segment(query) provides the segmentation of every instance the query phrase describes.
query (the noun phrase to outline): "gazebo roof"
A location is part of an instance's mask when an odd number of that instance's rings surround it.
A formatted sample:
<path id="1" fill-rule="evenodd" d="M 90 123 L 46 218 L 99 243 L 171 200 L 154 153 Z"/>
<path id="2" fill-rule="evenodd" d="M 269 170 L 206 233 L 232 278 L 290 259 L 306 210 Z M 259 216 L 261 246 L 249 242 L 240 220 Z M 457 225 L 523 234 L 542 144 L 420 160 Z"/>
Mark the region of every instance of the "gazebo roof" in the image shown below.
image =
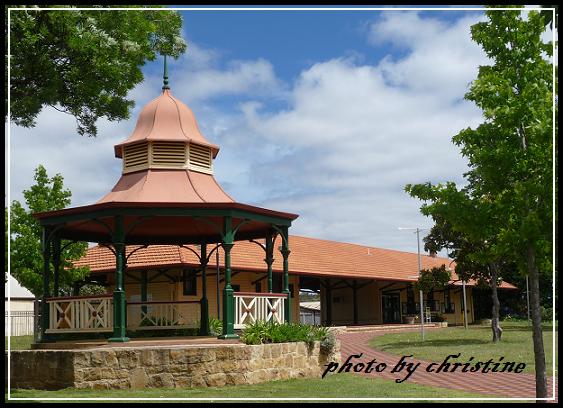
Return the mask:
<path id="1" fill-rule="evenodd" d="M 126 140 L 118 144 L 114 148 L 116 157 L 121 158 L 123 154 L 123 147 L 137 142 L 154 140 L 163 141 L 187 141 L 201 145 L 211 147 L 215 158 L 220 148 L 213 144 L 209 143 L 200 131 L 194 115 L 190 108 L 172 95 L 170 89 L 164 89 L 161 95 L 151 101 L 142 109 L 133 132 Z"/>
<path id="2" fill-rule="evenodd" d="M 55 228 L 60 238 L 93 242 L 111 242 L 117 227 L 115 217 L 122 217 L 126 244 L 177 244 L 211 242 L 220 242 L 228 216 L 236 235 L 236 240 L 262 238 L 273 231 L 274 226 L 287 228 L 298 215 L 270 210 L 236 202 L 222 189 L 213 176 L 213 161 L 220 148 L 208 142 L 200 131 L 192 111 L 184 104 L 172 96 L 166 81 L 162 94 L 143 108 L 133 132 L 125 141 L 115 146 L 115 156 L 123 159 L 123 173 L 113 189 L 94 204 L 90 205 L 34 214 L 41 224 Z"/>

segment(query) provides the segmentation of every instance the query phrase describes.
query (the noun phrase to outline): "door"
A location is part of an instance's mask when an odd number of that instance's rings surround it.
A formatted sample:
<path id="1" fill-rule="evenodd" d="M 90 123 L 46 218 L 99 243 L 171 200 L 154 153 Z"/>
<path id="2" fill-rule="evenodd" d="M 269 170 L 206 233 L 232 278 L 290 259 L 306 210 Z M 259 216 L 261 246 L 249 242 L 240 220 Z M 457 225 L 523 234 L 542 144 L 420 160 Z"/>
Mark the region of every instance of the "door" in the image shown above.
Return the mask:
<path id="1" fill-rule="evenodd" d="M 383 323 L 401 323 L 400 306 L 400 299 L 399 294 L 395 293 L 388 293 L 382 295 L 383 309 Z"/>

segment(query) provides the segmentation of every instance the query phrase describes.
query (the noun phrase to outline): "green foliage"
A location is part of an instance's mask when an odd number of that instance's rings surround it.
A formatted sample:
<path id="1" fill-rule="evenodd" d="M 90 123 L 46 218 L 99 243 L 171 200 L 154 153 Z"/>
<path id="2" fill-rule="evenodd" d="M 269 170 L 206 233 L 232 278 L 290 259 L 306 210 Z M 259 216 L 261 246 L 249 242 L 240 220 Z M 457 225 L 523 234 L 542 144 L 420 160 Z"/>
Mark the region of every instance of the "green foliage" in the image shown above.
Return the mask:
<path id="1" fill-rule="evenodd" d="M 323 341 L 330 335 L 327 327 L 315 326 L 298 323 L 285 323 L 281 324 L 274 322 L 257 321 L 249 325 L 241 332 L 241 341 L 247 344 L 280 343 L 285 342 L 305 342 L 310 346 L 316 341 Z M 327 340 L 328 345 L 332 340 Z"/>
<path id="2" fill-rule="evenodd" d="M 218 336 L 222 333 L 222 329 L 223 325 L 221 320 L 213 317 L 214 318 L 210 318 L 209 322 L 210 334 L 213 336 Z"/>
<path id="3" fill-rule="evenodd" d="M 79 295 L 82 296 L 90 296 L 103 295 L 107 294 L 107 290 L 106 287 L 98 284 L 90 283 L 88 283 L 81 286 L 79 291 Z"/>
<path id="4" fill-rule="evenodd" d="M 451 279 L 451 272 L 446 269 L 445 265 L 441 265 L 440 267 L 435 267 L 429 270 L 421 270 L 418 280 L 415 284 L 416 290 L 420 290 L 425 293 L 428 293 L 434 289 L 440 289 L 444 287 L 448 284 Z"/>
<path id="5" fill-rule="evenodd" d="M 10 10 L 11 56 L 11 118 L 18 126 L 35 127 L 35 119 L 44 106 L 50 106 L 76 117 L 79 135 L 97 136 L 96 119 L 104 117 L 111 121 L 127 119 L 135 102 L 127 99 L 127 93 L 143 80 L 141 69 L 145 62 L 154 60 L 157 53 L 177 57 L 185 51 L 186 45 L 181 35 L 182 18 L 177 11 L 165 10 L 135 10 L 138 6 L 131 6 L 131 11 L 106 10 L 107 6 L 92 6 L 92 10 L 75 10 L 68 6 L 69 10 L 58 11 L 46 10 Z M 6 8 L 6 26 L 8 13 Z"/>
<path id="6" fill-rule="evenodd" d="M 545 307 L 541 306 L 540 310 L 541 312 L 541 317 L 542 321 L 549 322 L 551 322 L 553 319 L 553 308 Z"/>
<path id="7" fill-rule="evenodd" d="M 23 286 L 39 298 L 43 293 L 42 227 L 32 215 L 34 213 L 62 209 L 71 204 L 71 192 L 63 187 L 63 178 L 59 173 L 50 179 L 44 167 L 40 164 L 35 171 L 34 179 L 36 183 L 30 189 L 23 192 L 28 210 L 17 200 L 12 201 L 11 208 L 11 275 Z M 63 249 L 61 254 L 59 282 L 63 291 L 77 281 L 81 281 L 90 272 L 88 267 L 75 268 L 71 262 L 78 260 L 84 255 L 87 248 L 87 243 L 71 243 L 62 239 L 61 245 Z M 53 279 L 52 275 L 53 267 L 51 264 L 51 275 L 50 280 L 52 293 Z"/>
<path id="8" fill-rule="evenodd" d="M 427 248 L 437 249 L 448 248 L 457 265 L 455 270 L 463 278 L 490 278 L 489 266 L 494 264 L 500 274 L 505 276 L 517 270 L 526 275 L 528 263 L 526 256 L 527 244 L 533 244 L 538 268 L 546 274 L 551 273 L 552 223 L 552 109 L 552 66 L 544 57 L 552 55 L 552 45 L 541 41 L 541 35 L 545 28 L 543 18 L 536 12 L 529 12 L 527 20 L 522 19 L 521 10 L 487 11 L 488 21 L 475 24 L 471 30 L 473 38 L 493 61 L 493 65 L 480 67 L 478 76 L 465 97 L 474 102 L 483 112 L 486 121 L 475 129 L 468 128 L 453 137 L 453 142 L 460 147 L 462 155 L 468 160 L 470 169 L 466 174 L 467 185 L 459 190 L 455 183 L 407 185 L 406 190 L 410 195 L 425 201 L 420 212 L 434 219 L 435 225 L 426 244 Z"/>

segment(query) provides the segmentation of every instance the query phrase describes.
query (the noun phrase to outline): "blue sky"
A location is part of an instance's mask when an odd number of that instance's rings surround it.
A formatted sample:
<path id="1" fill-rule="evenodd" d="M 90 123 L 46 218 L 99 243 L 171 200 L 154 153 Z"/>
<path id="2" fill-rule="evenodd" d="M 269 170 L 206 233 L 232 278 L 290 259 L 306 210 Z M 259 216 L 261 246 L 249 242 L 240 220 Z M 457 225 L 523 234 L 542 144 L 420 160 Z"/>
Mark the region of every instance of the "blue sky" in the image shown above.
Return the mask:
<path id="1" fill-rule="evenodd" d="M 182 11 L 188 53 L 169 64 L 172 93 L 193 109 L 205 137 L 222 148 L 215 162 L 215 177 L 236 201 L 300 214 L 291 230 L 293 234 L 416 252 L 416 237 L 398 227 L 430 227 L 432 222 L 419 213 L 420 203 L 402 191 L 406 183 L 462 181 L 467 165 L 450 139 L 464 128 L 482 123 L 481 113 L 462 97 L 477 74 L 478 66 L 489 62 L 480 48 L 470 40 L 469 26 L 484 18 L 479 11 L 389 11 Z M 162 82 L 162 60 L 146 64 L 143 70 L 146 79 L 129 94 L 136 103 L 131 119 L 117 123 L 99 120 L 99 135 L 95 140 L 76 136 L 74 120 L 52 109 L 43 109 L 35 129 L 12 128 L 11 198 L 22 200 L 21 191 L 33 183 L 33 169 L 42 162 L 50 174 L 61 173 L 73 194 L 73 206 L 92 204 L 111 189 L 121 174 L 121 161 L 113 157 L 113 146 L 131 134 L 140 109 L 159 94 Z"/>

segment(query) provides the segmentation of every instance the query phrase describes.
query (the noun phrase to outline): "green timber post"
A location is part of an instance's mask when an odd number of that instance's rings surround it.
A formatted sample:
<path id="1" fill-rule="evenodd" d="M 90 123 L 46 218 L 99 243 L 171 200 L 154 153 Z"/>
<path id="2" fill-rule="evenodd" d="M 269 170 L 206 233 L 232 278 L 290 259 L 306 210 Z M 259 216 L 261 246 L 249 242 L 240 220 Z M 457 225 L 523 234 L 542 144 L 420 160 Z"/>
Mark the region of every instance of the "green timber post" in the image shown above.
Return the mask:
<path id="1" fill-rule="evenodd" d="M 283 236 L 281 252 L 283 257 L 283 289 L 282 293 L 286 294 L 287 296 L 285 303 L 285 308 L 284 313 L 286 322 L 290 322 L 291 318 L 291 294 L 289 290 L 289 274 L 288 259 L 290 254 L 288 238 L 289 238 L 288 227 L 283 227 L 282 230 Z"/>
<path id="2" fill-rule="evenodd" d="M 141 302 L 147 302 L 148 296 L 148 279 L 147 272 L 148 271 L 145 270 L 141 271 Z M 148 309 L 146 304 L 141 306 L 141 323 L 143 320 L 144 316 L 148 315 L 147 314 Z"/>
<path id="3" fill-rule="evenodd" d="M 53 238 L 53 256 L 54 278 L 54 288 L 53 292 L 55 297 L 59 296 L 59 275 L 60 269 L 61 247 L 61 240 L 59 236 L 55 235 Z"/>
<path id="4" fill-rule="evenodd" d="M 51 256 L 49 234 L 50 236 L 50 229 L 46 227 L 43 227 L 42 245 L 43 259 L 43 292 L 41 312 L 41 342 L 47 338 L 45 333 L 49 326 L 49 308 L 46 300 L 49 296 L 50 281 L 50 258 Z"/>
<path id="5" fill-rule="evenodd" d="M 352 288 L 353 294 L 353 321 L 356 326 L 358 323 L 358 312 L 357 293 L 357 287 L 356 280 L 353 280 L 353 284 Z"/>
<path id="6" fill-rule="evenodd" d="M 207 291 L 206 270 L 208 262 L 207 255 L 207 246 L 206 242 L 201 244 L 200 261 L 200 266 L 202 274 L 202 297 L 200 301 L 200 330 L 199 334 L 203 336 L 210 336 L 209 317 L 209 312 L 207 295 Z"/>
<path id="7" fill-rule="evenodd" d="M 273 285 L 272 266 L 274 261 L 273 254 L 273 236 L 269 231 L 266 237 L 266 256 L 264 260 L 267 265 L 268 293 L 272 293 L 273 289 Z"/>
<path id="8" fill-rule="evenodd" d="M 326 313 L 326 323 L 325 321 L 326 326 L 328 326 L 332 325 L 332 287 L 329 279 L 325 279 L 325 291 Z"/>
<path id="9" fill-rule="evenodd" d="M 233 290 L 231 284 L 231 250 L 234 245 L 234 232 L 232 226 L 232 217 L 227 215 L 224 219 L 223 247 L 225 254 L 225 286 L 223 292 L 223 324 L 222 335 L 218 338 L 225 339 L 237 339 L 240 337 L 234 333 L 234 326 L 235 314 Z"/>
<path id="10" fill-rule="evenodd" d="M 123 221 L 123 216 L 117 215 L 115 218 L 115 227 L 113 239 L 113 243 L 116 255 L 115 287 L 113 297 L 113 323 L 114 329 L 113 336 L 108 340 L 111 342 L 126 342 L 130 340 L 126 336 L 126 301 L 125 292 L 123 287 L 124 279 L 124 265 L 125 261 L 124 256 L 125 239 Z"/>

